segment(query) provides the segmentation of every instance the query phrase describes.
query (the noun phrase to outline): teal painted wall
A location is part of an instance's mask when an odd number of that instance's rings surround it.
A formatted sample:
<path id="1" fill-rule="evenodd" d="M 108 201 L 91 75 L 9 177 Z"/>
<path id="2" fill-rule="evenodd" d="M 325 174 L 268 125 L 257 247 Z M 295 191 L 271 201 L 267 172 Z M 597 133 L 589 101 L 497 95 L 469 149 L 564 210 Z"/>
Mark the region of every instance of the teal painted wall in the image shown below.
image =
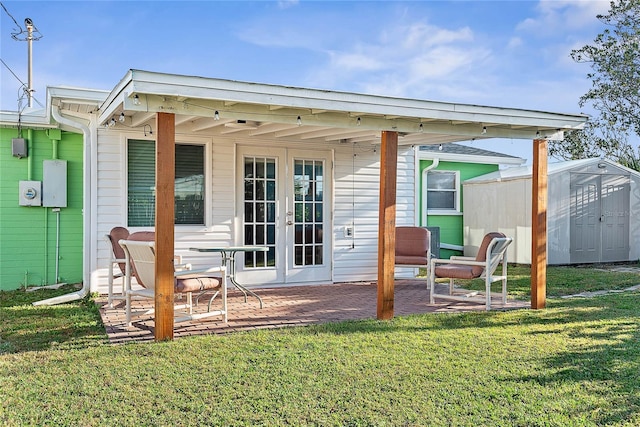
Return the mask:
<path id="1" fill-rule="evenodd" d="M 426 225 L 423 217 L 421 220 L 421 225 L 435 226 L 440 227 L 440 240 L 445 243 L 463 246 L 463 221 L 464 201 L 462 195 L 462 186 L 460 183 L 460 215 L 428 215 Z M 441 161 L 438 166 L 433 170 L 460 171 L 460 181 L 463 182 L 468 179 L 499 170 L 498 165 L 492 164 L 484 164 Z M 431 165 L 434 162 L 430 160 L 420 160 L 420 167 L 419 199 L 420 207 L 420 214 L 422 217 L 422 208 L 423 204 L 422 193 L 422 174 L 425 168 Z M 461 252 L 441 248 L 440 257 L 446 259 L 453 255 L 461 255 Z"/>
<path id="2" fill-rule="evenodd" d="M 12 156 L 12 139 L 18 136 L 16 128 L 0 128 L 0 290 L 11 290 L 31 285 L 38 286 L 59 283 L 82 283 L 82 244 L 83 238 L 82 218 L 83 140 L 82 135 L 59 131 L 31 130 L 29 158 L 20 159 Z M 53 138 L 60 137 L 57 148 L 57 159 L 67 160 L 67 207 L 60 208 L 59 279 L 55 278 L 56 264 L 56 230 L 57 216 L 50 207 L 19 206 L 19 181 L 26 180 L 43 181 L 43 160 L 53 159 L 53 144 L 48 135 L 50 131 Z M 29 131 L 23 128 L 21 137 L 28 139 Z M 29 178 L 29 160 L 32 160 L 31 175 Z"/>

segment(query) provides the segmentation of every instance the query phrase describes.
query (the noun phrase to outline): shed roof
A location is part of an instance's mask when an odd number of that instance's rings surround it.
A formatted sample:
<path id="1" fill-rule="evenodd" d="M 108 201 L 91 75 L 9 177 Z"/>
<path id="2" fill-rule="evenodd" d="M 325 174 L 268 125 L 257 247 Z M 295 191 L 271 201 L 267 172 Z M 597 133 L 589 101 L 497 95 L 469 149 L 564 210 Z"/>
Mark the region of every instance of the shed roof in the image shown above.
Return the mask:
<path id="1" fill-rule="evenodd" d="M 430 145 L 420 146 L 418 152 L 419 159 L 432 159 L 437 158 L 442 161 L 467 162 L 496 164 L 517 165 L 523 164 L 526 160 L 522 158 L 502 153 L 464 145 L 455 143 L 450 143 L 439 145 Z"/>
<path id="2" fill-rule="evenodd" d="M 510 167 L 466 180 L 463 184 L 475 184 L 532 178 L 532 165 L 527 165 L 518 167 Z M 575 169 L 603 163 L 610 167 L 622 169 L 634 175 L 640 176 L 639 172 L 627 168 L 615 162 L 608 159 L 596 158 L 572 160 L 551 163 L 548 166 L 547 175 L 550 176 Z"/>

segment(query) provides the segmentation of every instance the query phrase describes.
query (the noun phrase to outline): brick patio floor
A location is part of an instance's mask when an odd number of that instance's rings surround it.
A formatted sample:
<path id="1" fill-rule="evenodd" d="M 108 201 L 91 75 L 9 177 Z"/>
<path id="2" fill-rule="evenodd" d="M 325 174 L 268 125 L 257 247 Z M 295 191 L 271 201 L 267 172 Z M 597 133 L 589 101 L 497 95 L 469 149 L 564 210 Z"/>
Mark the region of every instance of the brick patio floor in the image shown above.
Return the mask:
<path id="1" fill-rule="evenodd" d="M 254 289 L 262 298 L 265 306 L 260 310 L 258 300 L 250 296 L 245 304 L 243 294 L 231 287 L 228 296 L 228 323 L 223 323 L 220 317 L 207 318 L 196 321 L 177 323 L 174 329 L 174 339 L 192 335 L 221 334 L 256 329 L 307 325 L 348 320 L 375 319 L 377 307 L 377 288 L 375 282 L 296 286 Z M 441 300 L 437 299 L 434 305 L 429 304 L 429 291 L 424 281 L 408 280 L 395 280 L 394 316 L 400 316 L 423 313 L 446 312 L 481 311 L 485 309 L 483 304 Z M 131 327 L 126 327 L 124 306 L 123 302 L 111 309 L 106 308 L 106 298 L 99 298 L 100 312 L 111 344 L 154 340 L 152 316 L 135 318 Z M 506 305 L 493 301 L 491 309 L 500 310 L 531 307 L 528 301 L 510 301 Z M 197 307 L 196 311 L 206 311 L 206 301 Z M 149 304 L 148 300 L 134 302 L 139 307 Z M 216 298 L 213 309 L 219 307 L 220 300 Z"/>

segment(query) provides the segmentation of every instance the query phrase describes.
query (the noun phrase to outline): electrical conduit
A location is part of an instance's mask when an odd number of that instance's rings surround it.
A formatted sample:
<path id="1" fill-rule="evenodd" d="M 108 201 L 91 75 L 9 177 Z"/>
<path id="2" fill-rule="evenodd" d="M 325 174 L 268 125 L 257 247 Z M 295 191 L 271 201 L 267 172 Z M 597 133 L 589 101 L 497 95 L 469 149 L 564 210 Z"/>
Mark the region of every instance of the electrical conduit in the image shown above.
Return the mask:
<path id="1" fill-rule="evenodd" d="M 90 293 L 90 281 L 88 263 L 88 254 L 90 246 L 90 238 L 87 225 L 91 217 L 91 171 L 92 137 L 91 132 L 88 126 L 82 122 L 71 119 L 63 116 L 57 107 L 52 107 L 51 112 L 53 117 L 59 124 L 69 126 L 82 131 L 83 135 L 84 154 L 83 159 L 83 186 L 84 190 L 83 199 L 83 285 L 81 290 L 56 297 L 34 302 L 33 306 L 44 305 L 52 305 L 64 303 L 81 299 Z M 57 157 L 57 148 L 55 155 Z"/>

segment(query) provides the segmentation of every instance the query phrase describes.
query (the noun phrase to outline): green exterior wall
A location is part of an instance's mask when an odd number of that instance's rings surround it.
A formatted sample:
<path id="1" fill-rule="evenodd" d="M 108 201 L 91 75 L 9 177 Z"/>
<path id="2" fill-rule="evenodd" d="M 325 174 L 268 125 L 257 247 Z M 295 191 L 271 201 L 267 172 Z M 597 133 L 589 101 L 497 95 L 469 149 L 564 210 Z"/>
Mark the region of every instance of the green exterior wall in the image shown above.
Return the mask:
<path id="1" fill-rule="evenodd" d="M 499 170 L 497 165 L 491 164 L 453 162 L 441 161 L 437 167 L 433 170 L 460 171 L 460 215 L 428 215 L 427 219 L 422 218 L 423 195 L 422 182 L 422 172 L 434 162 L 431 160 L 420 160 L 420 171 L 418 187 L 419 188 L 420 220 L 422 226 L 431 226 L 440 227 L 440 239 L 441 243 L 445 243 L 463 246 L 464 242 L 463 237 L 463 220 L 464 202 L 462 194 L 462 184 L 465 180 Z M 440 257 L 446 259 L 453 255 L 461 255 L 461 252 L 447 249 L 440 249 Z"/>
<path id="2" fill-rule="evenodd" d="M 28 140 L 29 150 L 29 157 L 20 159 L 12 156 L 12 138 L 19 136 L 16 128 L 0 128 L 0 290 L 12 290 L 31 285 L 39 286 L 60 283 L 82 283 L 83 271 L 82 255 L 83 229 L 82 207 L 83 203 L 83 135 L 55 130 L 22 130 L 22 137 Z M 25 180 L 43 181 L 43 160 L 53 159 L 54 144 L 49 136 L 61 139 L 57 144 L 57 159 L 67 160 L 67 207 L 60 208 L 59 277 L 55 278 L 56 266 L 56 252 L 57 214 L 49 207 L 19 206 L 19 182 Z"/>

